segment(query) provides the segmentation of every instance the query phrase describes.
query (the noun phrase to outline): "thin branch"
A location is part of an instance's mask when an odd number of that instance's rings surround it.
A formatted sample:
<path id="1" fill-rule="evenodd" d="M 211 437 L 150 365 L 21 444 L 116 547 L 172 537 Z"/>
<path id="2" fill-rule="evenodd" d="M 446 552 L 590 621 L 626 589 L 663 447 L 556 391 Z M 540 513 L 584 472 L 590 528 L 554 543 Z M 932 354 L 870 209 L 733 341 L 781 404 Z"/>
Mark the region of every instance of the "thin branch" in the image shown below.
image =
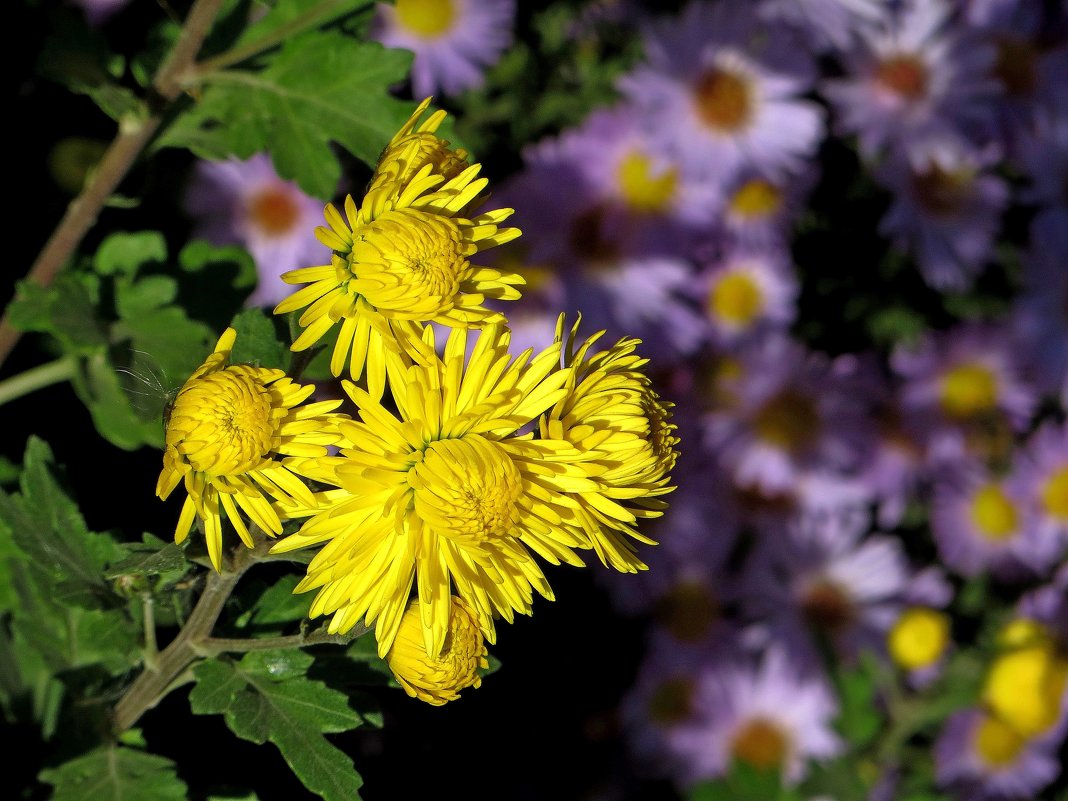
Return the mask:
<path id="1" fill-rule="evenodd" d="M 161 110 L 142 119 L 128 118 L 121 121 L 118 132 L 84 189 L 69 205 L 65 214 L 31 267 L 26 279 L 47 287 L 70 258 L 85 235 L 97 219 L 107 200 L 125 177 L 158 129 L 163 119 Z M 181 94 L 185 75 L 190 69 L 223 4 L 223 0 L 195 0 L 176 43 L 154 78 L 153 89 L 164 108 Z M 0 322 L 0 364 L 6 357 L 21 337 L 21 332 L 11 327 L 9 315 L 6 311 Z"/>
<path id="2" fill-rule="evenodd" d="M 0 405 L 4 404 L 37 390 L 69 379 L 75 374 L 77 363 L 75 359 L 69 356 L 65 356 L 58 359 L 25 371 L 0 382 Z"/>
<path id="3" fill-rule="evenodd" d="M 210 637 L 200 641 L 196 647 L 201 654 L 208 656 L 226 652 L 242 652 L 291 649 L 323 644 L 332 644 L 345 645 L 369 632 L 369 628 L 361 624 L 345 634 L 330 634 L 325 626 L 312 632 L 286 636 L 259 638 L 222 638 Z"/>

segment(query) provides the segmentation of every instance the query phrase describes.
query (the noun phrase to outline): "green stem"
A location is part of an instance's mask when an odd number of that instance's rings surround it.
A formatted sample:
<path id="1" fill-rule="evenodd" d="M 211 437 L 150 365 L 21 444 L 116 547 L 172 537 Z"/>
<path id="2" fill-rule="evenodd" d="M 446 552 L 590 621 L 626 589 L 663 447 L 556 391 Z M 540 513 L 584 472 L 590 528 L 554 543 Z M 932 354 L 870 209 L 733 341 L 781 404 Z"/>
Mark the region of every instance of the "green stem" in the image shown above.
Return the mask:
<path id="1" fill-rule="evenodd" d="M 199 63 L 196 68 L 195 75 L 189 76 L 192 83 L 197 83 L 213 73 L 241 63 L 281 45 L 289 39 L 305 31 L 332 23 L 337 19 L 350 14 L 354 14 L 369 8 L 369 3 L 354 9 L 345 7 L 351 5 L 351 0 L 324 0 L 311 8 L 257 40 L 238 46 Z"/>
<path id="2" fill-rule="evenodd" d="M 203 656 L 210 656 L 225 652 L 242 652 L 290 649 L 323 644 L 337 644 L 346 645 L 371 630 L 365 626 L 359 625 L 344 635 L 330 634 L 325 627 L 306 634 L 302 633 L 296 635 L 250 639 L 246 638 L 235 639 L 210 637 L 198 642 L 197 649 Z"/>
<path id="3" fill-rule="evenodd" d="M 4 404 L 42 388 L 70 379 L 75 374 L 77 363 L 73 357 L 65 356 L 50 362 L 30 369 L 0 382 L 0 405 Z"/>
<path id="4" fill-rule="evenodd" d="M 62 219 L 37 257 L 25 279 L 47 287 L 73 254 L 107 202 L 162 124 L 163 110 L 146 118 L 124 118 L 120 123 L 118 133 L 94 171 L 92 178 L 68 207 Z M 196 56 L 222 7 L 223 0 L 195 0 L 174 47 L 154 77 L 153 89 L 164 107 L 176 99 L 183 91 L 185 75 L 190 72 Z M 22 332 L 12 326 L 8 309 L 0 321 L 0 364 L 20 339 Z"/>
<path id="5" fill-rule="evenodd" d="M 154 610 L 154 599 L 150 592 L 146 592 L 141 595 L 142 601 L 144 644 L 144 661 L 147 670 L 158 670 L 159 655 L 156 634 Z"/>
<path id="6" fill-rule="evenodd" d="M 176 682 L 201 656 L 199 649 L 202 642 L 208 639 L 227 601 L 241 577 L 269 548 L 269 542 L 262 542 L 254 549 L 239 548 L 229 569 L 220 573 L 210 571 L 203 591 L 195 607 L 177 636 L 160 654 L 155 667 L 147 666 L 116 705 L 113 714 L 114 732 L 121 732 L 133 726 L 144 712 L 152 708 L 174 687 Z"/>

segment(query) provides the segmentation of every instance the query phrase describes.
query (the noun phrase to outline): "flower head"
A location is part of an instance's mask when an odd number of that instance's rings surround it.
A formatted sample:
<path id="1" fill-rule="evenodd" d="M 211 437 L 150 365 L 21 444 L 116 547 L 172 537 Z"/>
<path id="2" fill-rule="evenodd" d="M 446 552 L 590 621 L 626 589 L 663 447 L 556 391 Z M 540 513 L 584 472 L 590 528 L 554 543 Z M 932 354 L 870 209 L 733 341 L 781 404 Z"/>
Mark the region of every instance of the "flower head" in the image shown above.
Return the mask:
<path id="1" fill-rule="evenodd" d="M 182 542 L 188 535 L 195 517 L 202 521 L 210 559 L 217 570 L 220 566 L 222 541 L 221 512 L 225 514 L 244 543 L 251 548 L 255 544 L 241 513 L 273 537 L 282 533 L 281 520 L 271 501 L 315 507 L 317 502 L 308 487 L 278 457 L 318 457 L 327 455 L 327 446 L 338 441 L 337 416 L 330 414 L 342 401 L 326 401 L 299 406 L 314 392 L 314 385 L 298 385 L 277 369 L 227 364 L 237 331 L 228 327 L 219 340 L 213 352 L 179 390 L 167 421 L 164 466 L 157 483 L 157 495 L 164 500 L 183 480 L 187 494 L 175 532 L 175 542 Z"/>
<path id="2" fill-rule="evenodd" d="M 398 0 L 393 4 L 377 3 L 373 35 L 384 46 L 411 50 L 415 56 L 412 68 L 412 89 L 417 97 L 432 94 L 439 86 L 445 95 L 453 95 L 480 84 L 485 70 L 497 61 L 511 42 L 515 11 L 514 0 Z"/>
<path id="3" fill-rule="evenodd" d="M 670 420 L 672 403 L 662 401 L 641 369 L 648 361 L 635 353 L 638 340 L 620 340 L 610 349 L 588 355 L 602 332 L 576 344 L 578 320 L 569 333 L 563 355 L 565 364 L 572 367 L 563 396 L 539 422 L 542 439 L 568 442 L 580 452 L 597 489 L 577 494 L 577 511 L 591 547 L 605 565 L 629 573 L 645 567 L 634 554 L 634 548 L 619 535 L 624 534 L 645 543 L 653 543 L 635 528 L 638 519 L 659 516 L 667 505 L 658 497 L 671 491 L 670 474 L 678 457 L 676 427 Z M 564 342 L 564 319 L 561 315 L 557 330 L 557 342 Z"/>
<path id="4" fill-rule="evenodd" d="M 475 214 L 473 206 L 482 200 L 487 179 L 478 179 L 479 164 L 461 169 L 466 158 L 433 137 L 440 118 L 435 115 L 417 127 L 416 121 L 426 106 L 425 102 L 393 139 L 383 155 L 361 207 L 349 195 L 344 202 L 344 216 L 331 204 L 324 209 L 328 226 L 316 229 L 319 240 L 335 251 L 330 264 L 293 270 L 282 276 L 290 284 L 308 284 L 277 305 L 274 311 L 279 314 L 307 307 L 298 320 L 304 330 L 291 346 L 296 352 L 310 347 L 340 323 L 330 365 L 334 375 L 342 374 L 347 361 L 352 379 L 359 379 L 366 368 L 369 390 L 380 397 L 385 387 L 386 353 L 413 355 L 420 348 L 422 323 L 434 322 L 453 327 L 477 327 L 505 321 L 502 313 L 485 307 L 485 300 L 516 300 L 522 277 L 475 264 L 470 260 L 480 252 L 518 237 L 519 229 L 498 227 L 513 211 L 502 209 Z"/>
<path id="5" fill-rule="evenodd" d="M 466 602 L 454 596 L 451 600 L 446 641 L 442 652 L 435 657 L 429 656 L 425 649 L 422 631 L 420 603 L 414 601 L 404 613 L 395 641 L 385 657 L 395 677 L 409 696 L 437 706 L 457 699 L 460 691 L 468 686 L 479 687 L 482 681 L 478 670 L 488 668 L 487 651 L 476 616 Z"/>

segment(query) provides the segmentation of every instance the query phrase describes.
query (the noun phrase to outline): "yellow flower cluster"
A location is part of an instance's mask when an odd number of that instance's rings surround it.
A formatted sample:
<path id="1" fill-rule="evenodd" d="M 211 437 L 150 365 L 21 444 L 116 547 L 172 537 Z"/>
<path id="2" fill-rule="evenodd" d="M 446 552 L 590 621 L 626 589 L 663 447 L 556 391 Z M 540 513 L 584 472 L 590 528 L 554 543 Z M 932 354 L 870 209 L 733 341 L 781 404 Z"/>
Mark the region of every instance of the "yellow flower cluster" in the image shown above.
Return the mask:
<path id="1" fill-rule="evenodd" d="M 593 551 L 604 565 L 629 573 L 644 568 L 635 543 L 656 544 L 638 530 L 638 521 L 663 514 L 679 445 L 668 404 L 652 388 L 632 338 L 595 352 L 602 332 L 582 340 L 561 314 L 554 343 L 540 353 L 510 354 L 507 318 L 484 302 L 518 299 L 521 276 L 472 263 L 480 252 L 518 237 L 519 229 L 502 227 L 512 209 L 478 210 L 488 197 L 479 167 L 437 135 L 444 111 L 420 121 L 430 100 L 423 103 L 384 150 L 361 206 L 347 196 L 342 211 L 327 205 L 319 239 L 334 251 L 330 264 L 287 272 L 285 281 L 304 285 L 274 309 L 278 314 L 302 310 L 294 352 L 305 349 L 327 336 L 335 337 L 330 365 L 355 409 L 351 416 L 336 412 L 342 400 L 301 405 L 314 391 L 269 368 L 227 364 L 235 336 L 232 328 L 180 391 L 167 425 L 167 449 L 157 491 L 163 499 L 184 479 L 187 496 L 175 536 L 183 540 L 199 518 L 214 566 L 221 567 L 221 508 L 246 546 L 255 542 L 242 515 L 272 537 L 281 534 L 284 520 L 303 520 L 297 529 L 272 547 L 274 554 L 320 545 L 297 591 L 317 590 L 311 616 L 330 615 L 329 631 L 344 633 L 361 621 L 374 628 L 379 650 L 408 694 L 436 705 L 454 699 L 461 688 L 477 685 L 497 620 L 531 613 L 534 594 L 554 598 L 538 560 L 582 566 L 581 551 Z M 449 329 L 441 343 L 431 322 Z"/>

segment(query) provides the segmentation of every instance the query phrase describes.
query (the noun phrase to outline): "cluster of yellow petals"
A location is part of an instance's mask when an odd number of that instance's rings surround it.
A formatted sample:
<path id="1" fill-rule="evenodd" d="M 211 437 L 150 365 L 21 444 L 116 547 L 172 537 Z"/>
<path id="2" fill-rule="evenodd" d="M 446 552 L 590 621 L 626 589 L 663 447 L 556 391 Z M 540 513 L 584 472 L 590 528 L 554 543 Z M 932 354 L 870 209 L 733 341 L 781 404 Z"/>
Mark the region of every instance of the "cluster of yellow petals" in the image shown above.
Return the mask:
<path id="1" fill-rule="evenodd" d="M 982 699 L 990 714 L 996 717 L 1024 738 L 1041 737 L 1061 720 L 1063 701 L 1068 684 L 1068 656 L 1064 652 L 1063 646 L 1045 625 L 1027 618 L 1019 618 L 1010 622 L 1001 632 L 998 642 L 1002 647 L 987 671 L 982 692 Z"/>
<path id="2" fill-rule="evenodd" d="M 342 401 L 334 400 L 301 405 L 314 391 L 314 385 L 301 386 L 285 376 L 282 370 L 227 363 L 237 335 L 233 328 L 226 329 L 212 353 L 179 390 L 167 420 L 164 465 L 157 483 L 157 495 L 164 500 L 183 481 L 187 495 L 175 530 L 175 541 L 185 541 L 197 517 L 203 525 L 210 561 L 219 570 L 222 546 L 221 514 L 225 514 L 247 547 L 255 545 L 241 512 L 271 537 L 283 533 L 277 505 L 316 504 L 309 487 L 289 469 L 286 459 L 326 457 L 329 447 L 340 439 L 337 424 L 342 417 L 333 413 Z"/>
<path id="3" fill-rule="evenodd" d="M 479 253 L 519 237 L 519 229 L 500 226 L 514 211 L 508 208 L 476 212 L 487 197 L 487 179 L 478 177 L 480 164 L 468 165 L 464 150 L 454 150 L 435 133 L 445 115 L 441 110 L 419 123 L 430 101 L 425 100 L 384 150 L 361 206 L 348 195 L 341 211 L 329 204 L 325 210 L 326 225 L 315 230 L 319 240 L 334 252 L 330 264 L 296 269 L 282 275 L 284 282 L 306 285 L 275 306 L 278 314 L 304 309 L 297 321 L 304 330 L 291 346 L 295 352 L 309 348 L 340 324 L 329 367 L 337 377 L 348 367 L 348 376 L 358 381 L 366 370 L 367 389 L 380 398 L 386 385 L 387 353 L 402 356 L 401 362 L 420 358 L 420 322 L 434 322 L 451 327 L 476 328 L 506 321 L 503 314 L 484 305 L 486 300 L 518 300 L 523 279 L 519 275 L 472 263 Z"/>
<path id="4" fill-rule="evenodd" d="M 476 211 L 488 196 L 479 166 L 436 134 L 446 114 L 438 110 L 425 119 L 426 100 L 385 147 L 361 205 L 348 196 L 340 210 L 329 204 L 317 235 L 333 252 L 330 264 L 293 270 L 282 278 L 301 287 L 275 307 L 275 314 L 302 310 L 293 351 L 305 350 L 337 329 L 329 367 L 356 408 L 353 417 L 335 413 L 342 400 L 306 403 L 316 387 L 296 383 L 280 370 L 229 362 L 236 335 L 230 328 L 178 394 L 166 426 L 166 452 L 156 494 L 165 499 L 183 481 L 187 495 L 174 536 L 182 542 L 199 517 L 215 569 L 221 567 L 223 514 L 247 546 L 255 545 L 249 519 L 270 536 L 281 535 L 284 520 L 302 520 L 299 530 L 273 545 L 273 553 L 320 545 L 296 591 L 317 590 L 310 616 L 330 615 L 329 631 L 345 633 L 361 622 L 374 627 L 379 651 L 407 693 L 435 705 L 453 700 L 464 687 L 478 686 L 497 620 L 532 613 L 533 596 L 554 597 L 537 559 L 583 567 L 580 551 L 592 550 L 604 565 L 629 573 L 644 568 L 634 542 L 656 544 L 637 529 L 639 520 L 662 515 L 679 444 L 668 404 L 652 388 L 632 338 L 595 352 L 601 332 L 582 341 L 561 314 L 552 346 L 512 357 L 505 315 L 484 305 L 486 301 L 519 299 L 520 275 L 471 263 L 480 252 L 518 237 L 519 230 L 500 226 L 513 210 Z M 451 330 L 440 350 L 431 322 Z"/>
<path id="5" fill-rule="evenodd" d="M 457 699 L 461 690 L 471 686 L 478 688 L 481 684 L 480 669 L 488 668 L 487 651 L 482 633 L 471 609 L 462 599 L 454 597 L 451 600 L 447 638 L 441 653 L 433 657 L 428 655 L 423 643 L 420 604 L 414 601 L 406 610 L 396 638 L 385 658 L 393 674 L 408 695 L 436 706 Z"/>

